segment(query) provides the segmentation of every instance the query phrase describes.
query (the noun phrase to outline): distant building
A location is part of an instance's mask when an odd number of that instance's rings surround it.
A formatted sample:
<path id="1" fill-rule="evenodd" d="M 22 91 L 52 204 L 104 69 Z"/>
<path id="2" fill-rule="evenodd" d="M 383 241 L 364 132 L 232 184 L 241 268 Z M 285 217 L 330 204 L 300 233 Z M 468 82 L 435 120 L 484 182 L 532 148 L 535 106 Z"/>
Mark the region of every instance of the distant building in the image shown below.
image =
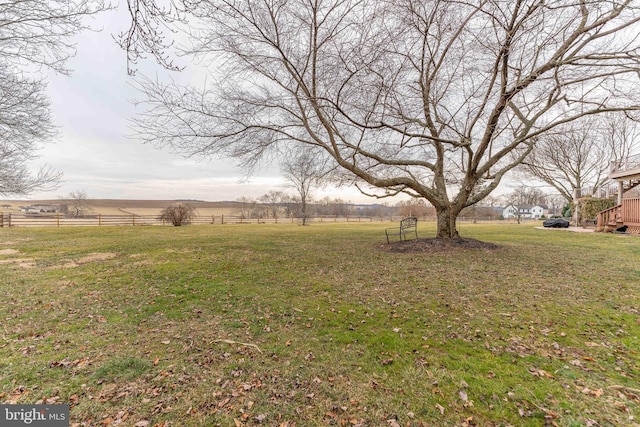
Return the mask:
<path id="1" fill-rule="evenodd" d="M 42 204 L 32 204 L 34 205 L 20 207 L 21 212 L 34 213 L 55 213 L 60 212 L 60 205 Z"/>
<path id="2" fill-rule="evenodd" d="M 514 205 L 510 205 L 503 209 L 502 216 L 506 219 L 519 217 L 525 219 L 541 219 L 544 215 L 546 218 L 549 214 L 549 208 L 545 205 L 524 205 L 516 207 Z"/>

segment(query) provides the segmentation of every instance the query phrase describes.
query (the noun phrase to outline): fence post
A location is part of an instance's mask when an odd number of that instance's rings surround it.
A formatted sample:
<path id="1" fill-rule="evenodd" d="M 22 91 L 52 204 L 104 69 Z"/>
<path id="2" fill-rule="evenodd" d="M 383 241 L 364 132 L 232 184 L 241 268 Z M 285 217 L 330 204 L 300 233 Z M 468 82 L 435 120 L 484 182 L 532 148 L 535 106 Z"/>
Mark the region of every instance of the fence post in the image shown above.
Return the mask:
<path id="1" fill-rule="evenodd" d="M 132 225 L 135 226 L 135 214 L 132 214 Z"/>
<path id="2" fill-rule="evenodd" d="M 8 227 L 11 228 L 12 226 L 11 222 L 12 218 L 12 214 L 10 212 L 8 215 Z"/>
<path id="3" fill-rule="evenodd" d="M 224 215 L 221 215 L 221 224 L 224 224 Z"/>
<path id="4" fill-rule="evenodd" d="M 98 226 L 101 226 L 101 214 L 98 214 Z"/>
<path id="5" fill-rule="evenodd" d="M 0 213 L 0 228 L 3 228 L 4 226 L 4 215 L 1 211 Z"/>
<path id="6" fill-rule="evenodd" d="M 60 215 L 58 211 L 56 214 L 56 222 L 58 229 L 60 226 Z"/>

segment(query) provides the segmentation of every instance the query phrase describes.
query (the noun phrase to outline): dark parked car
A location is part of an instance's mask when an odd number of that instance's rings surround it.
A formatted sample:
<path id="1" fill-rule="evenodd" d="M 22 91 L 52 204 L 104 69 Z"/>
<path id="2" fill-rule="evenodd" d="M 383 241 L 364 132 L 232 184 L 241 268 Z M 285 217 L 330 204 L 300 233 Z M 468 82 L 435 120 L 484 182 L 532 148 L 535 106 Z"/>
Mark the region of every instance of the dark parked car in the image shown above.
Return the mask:
<path id="1" fill-rule="evenodd" d="M 568 228 L 569 226 L 569 221 L 566 220 L 561 218 L 552 218 L 547 220 L 546 219 L 543 223 L 544 228 L 545 227 L 554 228 Z"/>

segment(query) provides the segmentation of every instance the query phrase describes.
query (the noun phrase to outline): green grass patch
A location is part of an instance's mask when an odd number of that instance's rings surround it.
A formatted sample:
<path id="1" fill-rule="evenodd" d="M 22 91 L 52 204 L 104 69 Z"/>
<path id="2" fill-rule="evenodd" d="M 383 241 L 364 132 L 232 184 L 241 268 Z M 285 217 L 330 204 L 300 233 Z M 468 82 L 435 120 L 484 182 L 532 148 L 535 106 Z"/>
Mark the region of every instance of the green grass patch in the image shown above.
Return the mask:
<path id="1" fill-rule="evenodd" d="M 538 230 L 529 225 L 460 225 L 463 236 L 499 244 L 499 250 L 463 250 L 418 254 L 383 252 L 385 223 L 340 224 L 159 227 L 126 227 L 0 230 L 0 261 L 0 403 L 62 402 L 71 404 L 71 425 L 148 424 L 196 426 L 220 425 L 379 426 L 396 419 L 400 426 L 542 426 L 637 425 L 640 410 L 640 239 L 629 236 Z M 420 223 L 420 235 L 434 235 L 435 225 Z"/>
<path id="2" fill-rule="evenodd" d="M 99 380 L 105 381 L 124 380 L 131 380 L 140 377 L 151 369 L 152 365 L 148 360 L 143 360 L 138 358 L 118 357 L 116 359 L 110 360 L 95 370 L 95 377 Z"/>

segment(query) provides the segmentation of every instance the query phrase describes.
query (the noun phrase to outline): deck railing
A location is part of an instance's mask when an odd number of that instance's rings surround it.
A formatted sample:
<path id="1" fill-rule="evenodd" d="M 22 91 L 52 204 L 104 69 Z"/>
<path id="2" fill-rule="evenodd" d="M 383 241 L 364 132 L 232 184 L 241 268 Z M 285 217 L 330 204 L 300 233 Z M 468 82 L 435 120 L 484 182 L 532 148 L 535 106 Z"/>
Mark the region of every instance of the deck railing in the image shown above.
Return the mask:
<path id="1" fill-rule="evenodd" d="M 640 198 L 635 198 L 631 199 L 623 199 L 621 204 L 620 204 L 598 213 L 596 225 L 596 231 L 603 231 L 607 226 L 614 227 L 618 225 L 622 226 L 623 225 L 631 227 L 640 227 Z"/>
<path id="2" fill-rule="evenodd" d="M 596 231 L 604 231 L 608 225 L 615 225 L 621 218 L 621 209 L 622 205 L 617 205 L 605 210 L 598 213 L 596 223 Z"/>
<path id="3" fill-rule="evenodd" d="M 638 227 L 636 226 L 640 226 L 640 199 L 637 198 L 633 199 L 623 199 L 622 203 L 621 214 L 624 224 L 624 225 Z"/>

